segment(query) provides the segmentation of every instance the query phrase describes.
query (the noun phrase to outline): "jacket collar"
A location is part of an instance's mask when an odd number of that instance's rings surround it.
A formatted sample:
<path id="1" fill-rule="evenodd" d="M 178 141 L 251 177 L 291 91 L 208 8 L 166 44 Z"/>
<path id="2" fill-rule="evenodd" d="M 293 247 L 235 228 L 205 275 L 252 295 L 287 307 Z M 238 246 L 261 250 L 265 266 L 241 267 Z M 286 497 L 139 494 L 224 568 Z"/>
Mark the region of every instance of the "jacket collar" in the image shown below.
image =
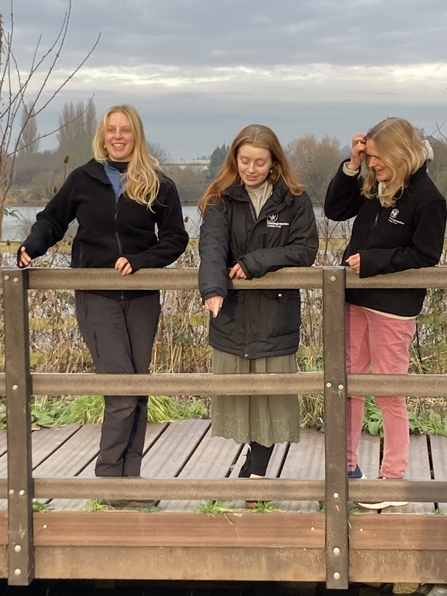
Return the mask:
<path id="1" fill-rule="evenodd" d="M 92 159 L 86 163 L 84 167 L 87 174 L 93 178 L 97 179 L 106 184 L 110 186 L 111 183 L 105 171 L 103 164 L 99 162 L 94 159 Z"/>
<path id="2" fill-rule="evenodd" d="M 274 183 L 272 195 L 268 200 L 269 203 L 277 204 L 286 199 L 290 202 L 293 200 L 293 196 L 283 178 L 281 178 Z M 243 184 L 233 184 L 233 185 L 224 190 L 224 195 L 230 198 L 238 201 L 249 202 L 250 200 L 247 192 Z"/>

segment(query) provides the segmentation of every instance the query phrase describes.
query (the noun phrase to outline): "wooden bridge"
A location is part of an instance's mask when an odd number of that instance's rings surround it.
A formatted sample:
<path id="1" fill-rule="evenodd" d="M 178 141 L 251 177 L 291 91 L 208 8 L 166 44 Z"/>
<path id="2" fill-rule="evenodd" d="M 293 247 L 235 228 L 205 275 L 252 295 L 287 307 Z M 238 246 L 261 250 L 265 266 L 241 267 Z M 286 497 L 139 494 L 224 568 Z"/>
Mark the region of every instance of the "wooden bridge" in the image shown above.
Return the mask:
<path id="1" fill-rule="evenodd" d="M 345 393 L 390 395 L 398 393 L 435 397 L 447 395 L 447 378 L 443 375 L 346 375 L 344 371 L 343 309 L 344 287 L 447 287 L 444 267 L 360 280 L 342 268 L 287 269 L 250 282 L 234 282 L 239 288 L 323 288 L 324 299 L 325 372 L 284 375 L 237 375 L 232 378 L 204 374 L 149 375 L 114 375 L 30 373 L 29 358 L 27 294 L 29 288 L 73 289 L 130 288 L 195 289 L 197 270 L 141 271 L 129 278 L 120 278 L 113 270 L 3 270 L 3 285 L 5 320 L 5 373 L 0 376 L 0 393 L 7 396 L 8 431 L 0 434 L 0 498 L 6 499 L 0 517 L 0 578 L 7 578 L 10 585 L 25 585 L 34 579 L 131 579 L 269 581 L 325 581 L 328 587 L 343 589 L 351 582 L 402 582 L 447 583 L 447 517 L 434 513 L 447 507 L 447 485 L 446 438 L 417 436 L 411 440 L 410 469 L 405 481 L 384 483 L 378 480 L 346 481 Z M 98 446 L 98 426 L 90 425 L 32 431 L 29 412 L 31 395 L 109 393 L 112 386 L 118 394 L 184 394 L 325 393 L 325 434 L 306 429 L 299 445 L 277 445 L 265 480 L 236 479 L 245 448 L 212 435 L 207 419 L 148 425 L 141 480 L 92 477 Z M 91 499 L 157 499 L 160 511 L 84 511 L 85 501 Z M 380 439 L 364 435 L 360 455 L 362 467 L 370 479 L 377 476 L 380 458 Z M 408 500 L 410 504 L 391 513 L 360 513 L 347 506 L 350 501 L 375 500 Z M 211 499 L 228 500 L 233 511 L 213 516 L 197 513 L 197 502 Z M 242 509 L 243 499 L 273 500 L 280 510 L 272 513 L 256 513 Z M 33 498 L 51 505 L 52 512 L 33 512 Z"/>

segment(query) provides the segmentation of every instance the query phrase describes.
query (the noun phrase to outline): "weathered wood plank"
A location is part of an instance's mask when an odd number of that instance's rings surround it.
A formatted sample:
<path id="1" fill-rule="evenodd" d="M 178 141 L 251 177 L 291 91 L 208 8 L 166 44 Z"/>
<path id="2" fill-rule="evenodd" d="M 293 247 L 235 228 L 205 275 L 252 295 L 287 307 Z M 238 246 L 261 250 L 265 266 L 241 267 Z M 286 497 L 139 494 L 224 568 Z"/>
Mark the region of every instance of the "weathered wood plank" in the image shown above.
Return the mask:
<path id="1" fill-rule="evenodd" d="M 94 471 L 98 449 L 101 427 L 100 423 L 93 425 L 87 425 L 91 427 L 91 435 L 89 435 L 89 443 L 92 448 L 89 456 L 87 451 L 88 458 L 84 459 L 84 463 L 89 465 L 82 466 L 82 458 L 79 459 L 77 466 L 81 465 L 78 469 L 70 474 L 64 472 L 63 476 L 78 476 L 86 478 L 93 478 L 95 475 Z M 82 510 L 89 506 L 89 500 L 72 499 L 68 500 L 64 499 L 55 499 L 50 502 L 50 507 L 56 510 Z M 168 425 L 165 423 L 156 424 L 152 423 L 147 425 L 145 437 L 145 453 L 163 433 Z"/>
<path id="2" fill-rule="evenodd" d="M 267 468 L 266 475 L 267 478 L 277 478 L 279 474 L 286 453 L 288 449 L 288 443 L 275 444 L 275 446 Z M 241 467 L 245 461 L 248 448 L 248 446 L 244 445 L 234 466 L 228 478 L 237 478 Z M 245 501 L 232 501 L 229 506 L 239 509 L 243 509 L 245 506 Z M 279 508 L 281 506 L 277 503 Z"/>
<path id="3" fill-rule="evenodd" d="M 431 452 L 433 466 L 434 478 L 436 480 L 444 481 L 447 480 L 447 437 L 438 435 L 433 435 L 429 436 Z M 438 503 L 438 509 L 444 513 L 447 513 L 447 498 L 446 502 Z"/>
<path id="4" fill-rule="evenodd" d="M 233 514 L 210 516 L 198 516 L 193 512 L 166 512 L 142 513 L 134 511 L 107 511 L 94 513 L 58 511 L 54 512 L 34 514 L 35 546 L 180 546 L 187 547 L 192 546 L 208 548 L 233 546 L 283 548 L 287 547 L 324 548 L 324 535 L 325 517 L 317 514 L 302 515 L 291 513 L 276 513 L 271 515 L 249 512 L 242 514 Z"/>
<path id="5" fill-rule="evenodd" d="M 2 456 L 6 453 L 7 447 L 7 433 L 6 429 L 0 429 L 0 456 Z"/>
<path id="6" fill-rule="evenodd" d="M 300 443 L 291 443 L 284 466 L 281 473 L 281 478 L 293 479 L 315 479 L 319 480 L 324 479 L 325 475 L 324 468 L 325 457 L 324 444 L 324 433 L 318 432 L 314 429 L 301 429 L 301 436 Z M 319 510 L 319 503 L 315 501 L 280 501 L 279 506 L 282 510 L 290 511 L 315 512 Z"/>
<path id="7" fill-rule="evenodd" d="M 61 444 L 57 450 L 52 452 L 50 455 L 34 468 L 34 477 L 68 477 L 78 475 L 87 464 L 96 456 L 98 449 L 99 436 L 97 429 L 97 425 L 85 425 L 80 427 L 77 433 L 70 436 L 68 440 Z"/>
<path id="8" fill-rule="evenodd" d="M 424 434 L 419 436 L 412 436 L 410 442 L 410 449 L 408 458 L 409 464 L 409 468 L 405 475 L 405 479 L 410 480 L 431 480 L 430 464 L 427 443 L 427 438 Z M 434 514 L 434 503 L 414 503 L 410 502 L 408 505 L 401 507 L 393 507 L 383 510 L 383 513 L 391 514 L 396 513 L 407 513 L 430 514 Z"/>
<path id="9" fill-rule="evenodd" d="M 81 425 L 70 425 L 65 427 L 53 428 L 43 428 L 32 433 L 33 465 L 33 470 L 45 460 L 53 454 L 57 452 L 61 446 L 75 434 L 79 431 Z M 7 477 L 7 458 L 2 457 L 0 460 L 0 477 Z"/>
<path id="10" fill-rule="evenodd" d="M 35 577 L 41 579 L 101 579 L 124 580 L 170 580 L 209 581 L 211 577 L 216 581 L 254 581 L 258 583 L 265 581 L 293 581 L 297 582 L 314 581 L 324 582 L 325 578 L 325 561 L 323 549 L 232 548 L 173 547 L 106 547 L 37 547 L 35 554 Z"/>
<path id="11" fill-rule="evenodd" d="M 212 436 L 212 432 L 210 428 L 180 473 L 178 477 L 183 478 L 225 478 L 230 474 L 232 466 L 240 453 L 241 445 L 236 444 L 233 440 L 220 437 Z M 159 506 L 170 511 L 196 510 L 199 503 L 198 501 L 174 501 L 166 503 L 162 501 Z"/>
<path id="12" fill-rule="evenodd" d="M 181 420 L 176 422 L 172 422 L 163 434 L 157 439 L 146 453 L 143 459 L 142 470 L 142 476 L 149 478 L 172 478 L 177 477 L 208 431 L 210 427 L 210 421 L 201 419 L 193 419 L 191 420 Z"/>

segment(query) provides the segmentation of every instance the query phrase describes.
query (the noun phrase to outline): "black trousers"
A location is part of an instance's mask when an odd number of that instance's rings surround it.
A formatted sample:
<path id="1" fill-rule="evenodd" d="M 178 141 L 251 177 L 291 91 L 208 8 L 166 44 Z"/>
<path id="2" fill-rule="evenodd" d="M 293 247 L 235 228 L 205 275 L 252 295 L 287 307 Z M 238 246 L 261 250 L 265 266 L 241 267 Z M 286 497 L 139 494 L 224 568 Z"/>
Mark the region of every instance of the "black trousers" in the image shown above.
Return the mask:
<path id="1" fill-rule="evenodd" d="M 149 372 L 153 345 L 157 329 L 160 312 L 160 302 L 159 293 L 125 300 L 118 300 L 82 291 L 75 291 L 75 297 L 77 318 L 80 330 L 91 353 L 94 365 L 97 373 L 142 374 Z M 106 395 L 105 399 L 104 418 L 101 433 L 99 453 L 95 469 L 96 476 L 140 476 L 147 420 L 147 396 L 126 396 Z"/>

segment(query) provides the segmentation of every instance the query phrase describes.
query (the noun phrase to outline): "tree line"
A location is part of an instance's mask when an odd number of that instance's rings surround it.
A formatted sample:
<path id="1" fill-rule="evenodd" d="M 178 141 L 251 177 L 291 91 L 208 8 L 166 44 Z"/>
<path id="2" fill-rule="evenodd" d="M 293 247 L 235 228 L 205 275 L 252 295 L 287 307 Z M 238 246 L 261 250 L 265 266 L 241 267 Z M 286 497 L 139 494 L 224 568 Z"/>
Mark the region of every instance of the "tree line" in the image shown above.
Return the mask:
<path id="1" fill-rule="evenodd" d="M 92 158 L 91 142 L 98 122 L 94 100 L 88 102 L 66 103 L 59 117 L 57 137 L 58 147 L 51 151 L 41 151 L 36 119 L 28 119 L 30 106 L 24 106 L 22 117 L 22 145 L 16 160 L 15 171 L 8 204 L 45 204 L 54 194 L 70 171 Z M 327 186 L 341 162 L 349 153 L 349 149 L 341 147 L 338 138 L 325 135 L 321 140 L 311 133 L 287 144 L 284 149 L 294 169 L 304 184 L 314 204 L 323 205 Z M 160 162 L 164 171 L 176 182 L 182 202 L 191 205 L 196 204 L 210 182 L 217 174 L 229 150 L 229 146 L 224 143 L 216 147 L 210 157 L 210 164 L 206 170 L 202 167 L 171 165 L 169 153 L 157 144 L 149 144 L 149 150 Z M 443 194 L 447 196 L 447 142 L 445 138 L 435 138 L 420 131 L 421 135 L 431 142 L 435 157 L 430 167 L 430 174 Z"/>

